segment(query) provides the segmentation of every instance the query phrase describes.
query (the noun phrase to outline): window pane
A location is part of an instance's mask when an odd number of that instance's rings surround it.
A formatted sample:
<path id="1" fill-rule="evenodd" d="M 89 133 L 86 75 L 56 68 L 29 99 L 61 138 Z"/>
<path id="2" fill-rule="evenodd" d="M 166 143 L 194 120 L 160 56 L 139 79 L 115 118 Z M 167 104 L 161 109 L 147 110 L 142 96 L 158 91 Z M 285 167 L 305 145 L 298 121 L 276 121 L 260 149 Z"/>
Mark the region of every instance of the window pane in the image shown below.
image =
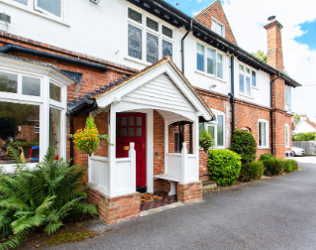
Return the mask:
<path id="1" fill-rule="evenodd" d="M 129 117 L 129 126 L 134 126 L 135 122 L 134 123 L 135 118 L 133 117 Z"/>
<path id="2" fill-rule="evenodd" d="M 244 81 L 244 75 L 243 74 L 239 74 L 239 90 L 242 94 L 243 93 L 245 92 Z"/>
<path id="3" fill-rule="evenodd" d="M 262 131 L 263 129 L 263 146 L 266 146 L 267 145 L 266 140 L 266 123 L 262 123 L 263 127 Z"/>
<path id="4" fill-rule="evenodd" d="M 135 135 L 135 128 L 134 127 L 130 127 L 129 130 L 129 135 L 130 137 L 134 137 Z"/>
<path id="5" fill-rule="evenodd" d="M 22 4 L 27 5 L 27 0 L 12 0 L 14 1 Z"/>
<path id="6" fill-rule="evenodd" d="M 157 61 L 158 61 L 158 37 L 154 36 L 149 33 L 147 33 L 147 62 L 154 63 Z"/>
<path id="7" fill-rule="evenodd" d="M 172 57 L 172 43 L 168 42 L 164 40 L 162 42 L 162 56 L 165 57 L 166 55 L 170 55 L 171 59 Z"/>
<path id="8" fill-rule="evenodd" d="M 220 54 L 218 54 L 217 57 L 217 77 L 222 78 L 223 78 L 223 61 L 222 63 L 223 59 L 223 56 Z"/>
<path id="9" fill-rule="evenodd" d="M 155 21 L 147 17 L 146 21 L 147 19 L 147 27 L 148 27 L 156 31 L 158 31 L 158 22 Z"/>
<path id="10" fill-rule="evenodd" d="M 116 137 L 120 137 L 120 127 L 116 127 Z"/>
<path id="11" fill-rule="evenodd" d="M 215 127 L 213 126 L 208 126 L 208 133 L 211 135 L 212 139 L 215 139 Z"/>
<path id="12" fill-rule="evenodd" d="M 61 111 L 54 108 L 50 108 L 49 127 L 49 147 L 53 147 L 55 150 L 55 159 L 59 159 L 61 156 Z"/>
<path id="13" fill-rule="evenodd" d="M 244 71 L 244 67 L 241 65 L 239 65 L 239 69 L 242 71 Z"/>
<path id="14" fill-rule="evenodd" d="M 287 126 L 285 126 L 286 130 L 286 146 L 289 146 L 289 127 Z"/>
<path id="15" fill-rule="evenodd" d="M 136 135 L 137 137 L 141 137 L 142 135 L 142 128 L 141 127 L 137 127 L 136 130 Z"/>
<path id="16" fill-rule="evenodd" d="M 61 88 L 51 83 L 50 84 L 50 99 L 60 102 L 61 102 Z"/>
<path id="17" fill-rule="evenodd" d="M 247 95 L 251 95 L 251 88 L 250 77 L 248 76 L 246 76 L 246 93 Z"/>
<path id="18" fill-rule="evenodd" d="M 22 79 L 22 94 L 37 96 L 40 96 L 40 81 L 39 79 L 23 76 Z"/>
<path id="19" fill-rule="evenodd" d="M 216 74 L 216 51 L 211 49 L 207 49 L 207 73 L 214 74 Z"/>
<path id="20" fill-rule="evenodd" d="M 0 102 L 0 165 L 7 164 L 11 164 L 16 162 L 10 158 L 8 154 L 8 147 L 10 146 L 18 150 L 20 154 L 21 161 L 28 162 L 39 162 L 39 135 L 38 131 L 40 130 L 39 125 L 39 106 L 33 105 L 21 104 L 6 102 Z"/>
<path id="21" fill-rule="evenodd" d="M 140 59 L 142 59 L 142 30 L 133 26 L 129 24 L 128 27 L 128 55 L 135 58 Z"/>
<path id="22" fill-rule="evenodd" d="M 203 71 L 204 71 L 204 46 L 199 44 L 197 44 L 197 69 Z"/>
<path id="23" fill-rule="evenodd" d="M 252 86 L 255 86 L 256 88 L 256 72 L 252 71 Z"/>
<path id="24" fill-rule="evenodd" d="M 162 26 L 162 34 L 171 38 L 173 37 L 173 31 L 170 29 L 164 26 Z"/>
<path id="25" fill-rule="evenodd" d="M 250 70 L 251 69 L 247 68 L 246 69 L 247 74 L 250 74 Z"/>
<path id="26" fill-rule="evenodd" d="M 61 17 L 61 0 L 37 0 L 37 6 L 50 13 L 59 17 Z"/>
<path id="27" fill-rule="evenodd" d="M 116 126 L 120 126 L 120 117 L 116 117 Z"/>
<path id="28" fill-rule="evenodd" d="M 222 36 L 222 25 L 221 25 L 217 23 L 216 24 L 216 33 Z"/>
<path id="29" fill-rule="evenodd" d="M 217 146 L 224 146 L 224 122 L 223 115 L 217 115 L 218 124 L 217 125 Z"/>
<path id="30" fill-rule="evenodd" d="M 128 9 L 128 17 L 133 20 L 137 22 L 142 23 L 142 14 L 139 13 L 129 8 Z"/>
<path id="31" fill-rule="evenodd" d="M 121 126 L 127 126 L 127 117 L 121 117 Z"/>
<path id="32" fill-rule="evenodd" d="M 137 117 L 136 120 L 136 126 L 142 126 L 142 117 Z"/>
<path id="33" fill-rule="evenodd" d="M 17 75 L 1 72 L 0 73 L 0 91 L 7 92 L 17 93 Z"/>
<path id="34" fill-rule="evenodd" d="M 122 135 L 121 136 L 123 137 L 127 137 L 127 128 L 121 128 L 121 131 Z"/>

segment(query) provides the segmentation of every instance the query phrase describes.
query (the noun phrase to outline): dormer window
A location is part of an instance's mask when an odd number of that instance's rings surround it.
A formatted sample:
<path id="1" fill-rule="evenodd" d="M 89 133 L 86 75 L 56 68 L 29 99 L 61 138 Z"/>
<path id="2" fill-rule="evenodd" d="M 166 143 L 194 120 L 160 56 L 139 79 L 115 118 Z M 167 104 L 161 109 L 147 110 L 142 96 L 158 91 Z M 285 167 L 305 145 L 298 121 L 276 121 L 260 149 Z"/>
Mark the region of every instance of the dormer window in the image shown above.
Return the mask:
<path id="1" fill-rule="evenodd" d="M 225 25 L 214 18 L 212 18 L 212 23 L 211 30 L 218 34 L 219 35 L 223 37 L 225 37 Z"/>

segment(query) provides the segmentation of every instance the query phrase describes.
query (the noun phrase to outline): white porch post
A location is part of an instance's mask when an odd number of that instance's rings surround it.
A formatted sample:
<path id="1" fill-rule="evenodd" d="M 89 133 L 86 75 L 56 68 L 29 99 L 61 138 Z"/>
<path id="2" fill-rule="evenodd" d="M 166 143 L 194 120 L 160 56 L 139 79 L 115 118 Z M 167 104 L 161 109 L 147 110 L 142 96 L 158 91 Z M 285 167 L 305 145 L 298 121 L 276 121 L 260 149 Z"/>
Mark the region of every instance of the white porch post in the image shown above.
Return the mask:
<path id="1" fill-rule="evenodd" d="M 131 160 L 131 190 L 133 190 L 133 193 L 136 192 L 136 158 L 135 143 L 131 142 L 130 144 L 129 157 Z"/>
<path id="2" fill-rule="evenodd" d="M 112 197 L 116 195 L 115 179 L 116 173 L 115 174 L 116 168 L 115 169 L 116 157 L 116 104 L 112 102 L 111 106 L 109 118 L 109 123 L 108 132 L 110 139 L 111 143 L 115 145 L 111 146 L 111 144 L 108 148 L 109 169 L 110 174 L 109 183 L 110 181 L 109 189 L 109 193 L 110 197 Z"/>
<path id="3" fill-rule="evenodd" d="M 199 116 L 197 115 L 195 120 L 193 124 L 193 154 L 196 155 L 195 160 L 195 178 L 197 182 L 199 179 Z"/>
<path id="4" fill-rule="evenodd" d="M 183 183 L 183 184 L 187 182 L 187 172 L 188 168 L 187 159 L 187 150 L 185 141 L 182 145 L 181 156 L 181 183 Z"/>
<path id="5" fill-rule="evenodd" d="M 167 154 L 169 151 L 169 127 L 168 122 L 166 119 L 164 122 L 164 173 L 167 173 L 168 171 L 168 165 Z"/>

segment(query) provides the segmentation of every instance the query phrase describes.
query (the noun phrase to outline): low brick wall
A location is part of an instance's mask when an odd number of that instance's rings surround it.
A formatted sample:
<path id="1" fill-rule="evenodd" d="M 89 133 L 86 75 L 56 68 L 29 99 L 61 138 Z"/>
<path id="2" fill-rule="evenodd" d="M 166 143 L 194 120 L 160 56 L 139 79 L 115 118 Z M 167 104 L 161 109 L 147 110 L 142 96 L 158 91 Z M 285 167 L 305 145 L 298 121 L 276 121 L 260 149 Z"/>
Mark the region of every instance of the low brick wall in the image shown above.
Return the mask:
<path id="1" fill-rule="evenodd" d="M 128 195 L 111 198 L 102 193 L 98 189 L 90 188 L 88 192 L 88 202 L 95 205 L 98 205 L 99 217 L 104 223 L 109 224 L 113 224 L 132 219 L 140 216 L 140 193 L 136 193 Z"/>
<path id="2" fill-rule="evenodd" d="M 184 203 L 191 203 L 196 202 L 204 200 L 203 199 L 202 182 L 200 181 L 198 182 L 197 182 L 185 184 L 178 183 L 177 188 L 177 197 L 178 201 L 182 201 Z"/>

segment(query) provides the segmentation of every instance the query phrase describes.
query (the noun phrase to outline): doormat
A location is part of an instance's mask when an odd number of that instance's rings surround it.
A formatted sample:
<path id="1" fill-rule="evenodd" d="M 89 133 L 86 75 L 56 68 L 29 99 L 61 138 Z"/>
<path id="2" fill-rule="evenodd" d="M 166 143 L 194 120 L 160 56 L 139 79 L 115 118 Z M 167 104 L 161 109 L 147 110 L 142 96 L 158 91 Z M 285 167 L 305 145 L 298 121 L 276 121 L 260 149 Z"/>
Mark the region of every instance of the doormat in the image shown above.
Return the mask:
<path id="1" fill-rule="evenodd" d="M 141 201 L 142 205 L 144 203 L 146 203 L 158 200 L 162 200 L 163 198 L 164 197 L 157 195 L 153 194 L 149 194 L 145 193 L 147 194 L 141 194 Z"/>

